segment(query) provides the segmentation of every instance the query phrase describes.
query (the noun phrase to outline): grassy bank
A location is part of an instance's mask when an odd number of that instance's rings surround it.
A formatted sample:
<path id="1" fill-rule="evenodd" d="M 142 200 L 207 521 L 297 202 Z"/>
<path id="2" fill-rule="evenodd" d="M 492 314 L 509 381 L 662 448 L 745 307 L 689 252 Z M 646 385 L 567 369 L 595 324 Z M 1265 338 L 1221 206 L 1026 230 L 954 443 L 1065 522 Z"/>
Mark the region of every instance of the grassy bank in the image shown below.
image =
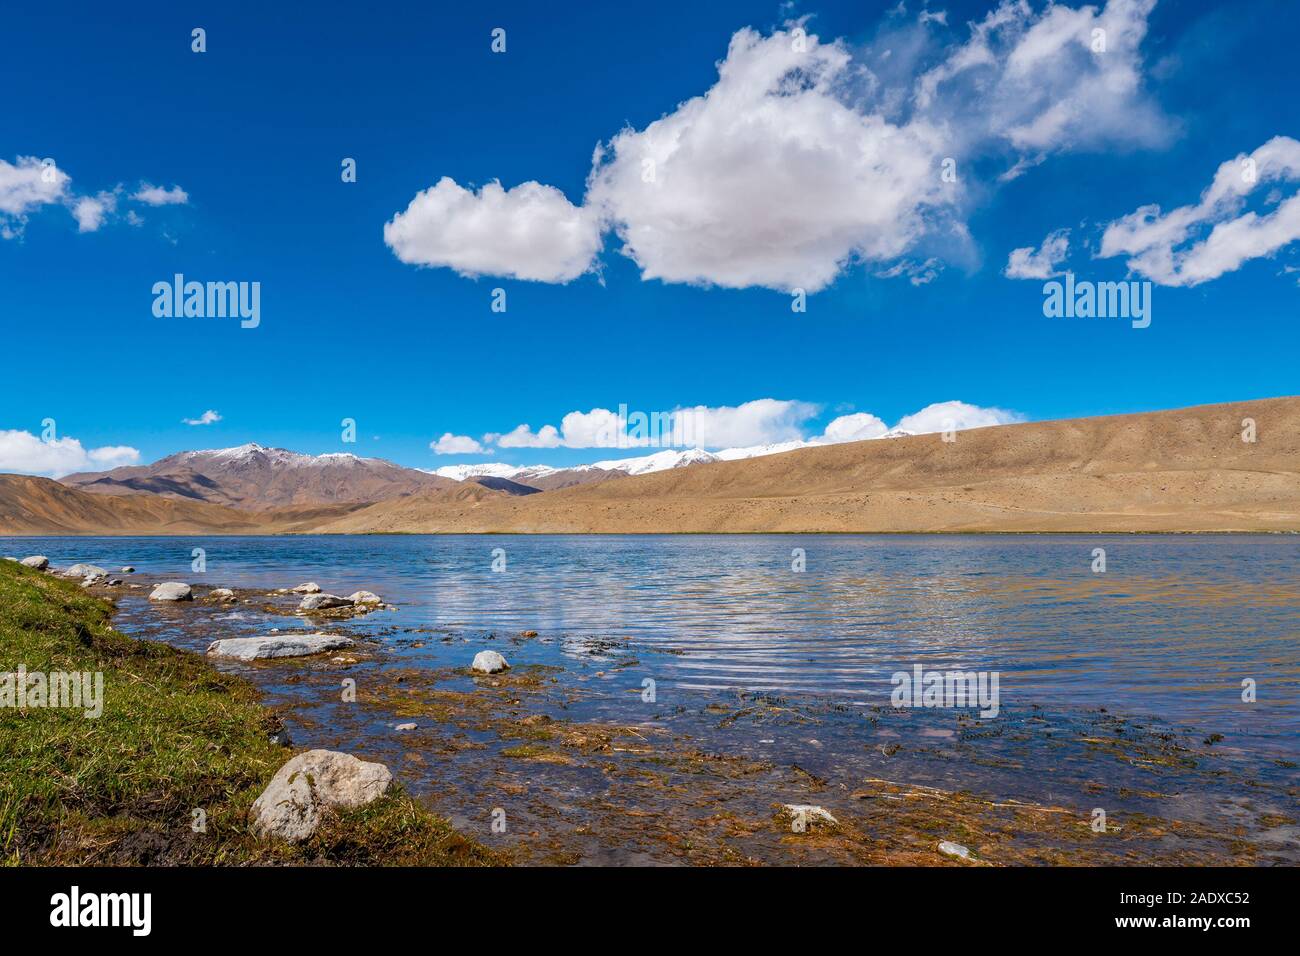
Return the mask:
<path id="1" fill-rule="evenodd" d="M 259 703 L 253 686 L 240 678 L 219 673 L 200 656 L 163 645 L 124 637 L 110 628 L 111 605 L 85 594 L 78 586 L 6 561 L 0 563 L 0 672 L 103 672 L 103 714 L 90 720 L 81 710 L 57 708 L 0 709 L 0 860 L 9 865 L 116 864 L 244 865 L 248 864 L 487 865 L 501 861 L 396 788 L 369 806 L 331 816 L 310 840 L 294 846 L 256 839 L 249 830 L 248 808 L 292 751 L 269 741 L 279 720 Z M 206 814 L 206 832 L 194 832 L 195 810 Z"/>

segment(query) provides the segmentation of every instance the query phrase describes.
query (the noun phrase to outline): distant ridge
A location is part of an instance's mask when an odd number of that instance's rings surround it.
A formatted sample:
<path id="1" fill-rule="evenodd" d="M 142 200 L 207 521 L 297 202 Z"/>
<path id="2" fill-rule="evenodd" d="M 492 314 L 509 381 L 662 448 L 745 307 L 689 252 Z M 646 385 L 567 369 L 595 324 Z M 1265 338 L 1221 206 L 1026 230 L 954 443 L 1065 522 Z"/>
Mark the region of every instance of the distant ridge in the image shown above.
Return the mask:
<path id="1" fill-rule="evenodd" d="M 60 479 L 64 484 L 89 493 L 116 495 L 148 494 L 251 510 L 267 510 L 378 501 L 417 491 L 450 486 L 450 480 L 375 458 L 363 458 L 343 452 L 312 456 L 251 443 L 230 448 L 177 453 L 145 466 L 129 466 L 102 472 L 73 474 Z"/>

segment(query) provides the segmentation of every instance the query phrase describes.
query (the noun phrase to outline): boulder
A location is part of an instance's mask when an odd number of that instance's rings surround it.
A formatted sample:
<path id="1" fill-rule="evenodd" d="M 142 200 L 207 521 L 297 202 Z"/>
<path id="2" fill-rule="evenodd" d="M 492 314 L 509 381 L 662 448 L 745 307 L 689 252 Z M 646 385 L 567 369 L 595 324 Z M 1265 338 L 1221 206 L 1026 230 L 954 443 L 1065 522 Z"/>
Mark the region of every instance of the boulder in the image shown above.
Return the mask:
<path id="1" fill-rule="evenodd" d="M 45 556 L 30 556 L 21 560 L 21 565 L 38 570 L 46 570 L 49 566 L 49 559 Z"/>
<path id="2" fill-rule="evenodd" d="M 135 572 L 135 568 L 131 566 L 124 566 L 120 568 L 120 573 L 125 573 L 129 574 Z"/>
<path id="3" fill-rule="evenodd" d="M 78 563 L 61 572 L 61 576 L 71 578 L 107 577 L 108 572 L 103 568 L 89 564 Z"/>
<path id="4" fill-rule="evenodd" d="M 970 850 L 964 846 L 950 841 L 941 841 L 938 845 L 939 851 L 944 854 L 965 860 L 971 860 Z"/>
<path id="5" fill-rule="evenodd" d="M 348 599 L 355 605 L 378 605 L 383 603 L 381 598 L 372 592 L 364 590 L 360 590 L 350 595 Z"/>
<path id="6" fill-rule="evenodd" d="M 156 586 L 149 596 L 149 600 L 160 601 L 188 601 L 193 599 L 193 594 L 190 585 L 182 582 L 164 582 Z"/>
<path id="7" fill-rule="evenodd" d="M 392 780 L 391 772 L 382 764 L 362 761 L 348 754 L 317 749 L 296 756 L 283 765 L 252 806 L 253 829 L 258 835 L 292 841 L 301 841 L 311 836 L 319 825 L 324 810 L 329 807 L 352 808 L 367 804 L 385 794 Z"/>
<path id="8" fill-rule="evenodd" d="M 417 724 L 413 722 L 407 722 L 405 723 L 397 724 L 394 730 L 401 732 L 412 731 L 417 729 Z"/>
<path id="9" fill-rule="evenodd" d="M 806 826 L 816 823 L 838 825 L 838 821 L 829 811 L 818 805 L 782 804 L 784 811 L 794 820 L 802 820 Z"/>
<path id="10" fill-rule="evenodd" d="M 232 601 L 237 600 L 236 596 L 233 591 L 227 588 L 215 588 L 209 592 L 209 597 L 213 599 L 225 601 Z"/>
<path id="11" fill-rule="evenodd" d="M 302 611 L 310 611 L 352 606 L 353 602 L 349 599 L 326 593 L 312 593 L 306 595 L 301 602 L 298 609 Z"/>
<path id="12" fill-rule="evenodd" d="M 478 653 L 474 658 L 471 666 L 474 671 L 491 674 L 506 670 L 510 666 L 504 657 L 496 651 L 486 650 Z"/>
<path id="13" fill-rule="evenodd" d="M 245 660 L 268 659 L 307 656 L 354 645 L 354 640 L 341 636 L 316 633 L 312 634 L 278 634 L 274 636 L 223 639 L 212 642 L 206 650 L 209 655 Z"/>
<path id="14" fill-rule="evenodd" d="M 292 593 L 313 594 L 322 592 L 320 586 L 314 582 L 307 582 L 299 585 L 291 589 Z"/>

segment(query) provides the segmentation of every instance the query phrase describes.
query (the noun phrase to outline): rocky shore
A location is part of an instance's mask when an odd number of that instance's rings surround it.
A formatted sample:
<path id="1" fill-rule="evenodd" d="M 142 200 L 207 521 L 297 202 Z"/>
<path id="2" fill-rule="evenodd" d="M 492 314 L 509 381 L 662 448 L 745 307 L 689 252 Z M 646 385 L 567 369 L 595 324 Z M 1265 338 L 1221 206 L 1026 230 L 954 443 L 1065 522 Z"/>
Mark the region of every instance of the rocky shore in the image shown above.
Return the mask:
<path id="1" fill-rule="evenodd" d="M 311 843 L 319 821 L 366 806 L 398 781 L 503 860 L 533 864 L 608 863 L 927 865 L 1125 865 L 1283 862 L 1287 833 L 1294 833 L 1294 783 L 1247 782 L 1244 766 L 1204 742 L 1098 711 L 1069 720 L 1033 709 L 990 723 L 959 714 L 938 717 L 753 694 L 714 694 L 695 706 L 647 707 L 645 719 L 628 722 L 611 698 L 644 688 L 620 676 L 637 664 L 637 649 L 593 645 L 588 661 L 564 667 L 531 663 L 529 649 L 552 639 L 533 630 L 489 639 L 482 649 L 454 634 L 366 623 L 385 603 L 371 591 L 332 596 L 314 582 L 265 590 L 196 587 L 178 581 L 165 600 L 121 571 L 120 584 L 91 574 L 80 580 L 86 591 L 118 601 L 143 635 L 182 630 L 188 643 L 220 667 L 252 679 L 308 751 L 279 764 L 248 809 L 249 832 L 269 844 Z M 230 634 L 232 608 L 282 620 L 286 626 L 251 635 Z M 1255 805 L 1234 804 L 1233 825 L 1187 803 L 1188 791 L 1225 805 L 1248 792 Z M 1055 791 L 1075 799 L 1043 801 L 1036 767 L 1054 767 Z M 985 768 L 978 790 L 961 783 L 971 765 Z M 432 646 L 441 648 L 438 667 L 413 661 Z"/>

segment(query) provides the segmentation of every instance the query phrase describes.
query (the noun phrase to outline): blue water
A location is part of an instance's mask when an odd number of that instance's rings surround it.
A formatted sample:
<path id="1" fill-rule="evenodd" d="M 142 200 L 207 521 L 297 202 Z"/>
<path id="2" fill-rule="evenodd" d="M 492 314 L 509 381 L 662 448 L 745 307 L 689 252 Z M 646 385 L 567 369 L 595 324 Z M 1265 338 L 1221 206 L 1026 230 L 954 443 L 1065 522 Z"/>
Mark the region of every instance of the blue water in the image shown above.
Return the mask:
<path id="1" fill-rule="evenodd" d="M 891 674 L 922 664 L 926 669 L 998 671 L 1003 706 L 1039 705 L 1057 713 L 1099 707 L 1221 734 L 1241 747 L 1295 756 L 1300 750 L 1300 540 L 1298 536 L 365 536 L 10 538 L 0 542 L 6 555 L 46 554 L 56 566 L 88 561 L 112 570 L 133 564 L 137 583 L 176 580 L 218 586 L 275 589 L 313 580 L 333 594 L 372 589 L 399 609 L 364 619 L 358 628 L 429 628 L 473 635 L 537 630 L 547 641 L 511 650 L 526 660 L 587 657 L 597 643 L 612 642 L 654 655 L 653 670 L 661 686 L 704 696 L 742 689 L 834 698 L 847 704 L 888 704 Z M 1257 686 L 1257 702 L 1242 702 L 1242 682 L 1250 678 Z M 206 552 L 206 573 L 191 570 L 193 548 Z M 1106 551 L 1106 572 L 1092 571 L 1097 547 Z M 492 571 L 495 549 L 504 551 L 505 571 Z M 795 571 L 796 549 L 803 549 L 806 570 Z"/>

